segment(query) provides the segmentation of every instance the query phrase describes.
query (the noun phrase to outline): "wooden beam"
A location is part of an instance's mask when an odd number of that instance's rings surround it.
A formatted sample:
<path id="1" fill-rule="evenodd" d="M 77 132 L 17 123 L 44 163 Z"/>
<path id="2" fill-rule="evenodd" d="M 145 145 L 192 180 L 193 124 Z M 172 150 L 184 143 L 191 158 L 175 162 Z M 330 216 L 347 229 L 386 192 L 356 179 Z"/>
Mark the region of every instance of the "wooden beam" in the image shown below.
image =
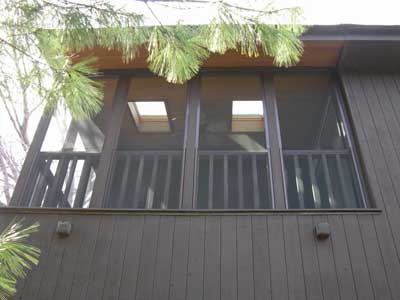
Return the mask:
<path id="1" fill-rule="evenodd" d="M 267 117 L 266 117 L 269 136 L 269 152 L 271 164 L 270 168 L 272 174 L 273 190 L 274 208 L 281 209 L 286 208 L 286 195 L 284 183 L 284 178 L 281 142 L 278 114 L 275 89 L 273 81 L 273 73 L 263 73 L 263 86 Z"/>
<path id="2" fill-rule="evenodd" d="M 34 136 L 28 151 L 14 190 L 14 192 L 9 205 L 12 206 L 23 206 L 27 205 L 29 200 L 26 196 L 26 188 L 32 179 L 33 172 L 35 168 L 38 158 L 39 153 L 46 135 L 51 119 L 51 113 L 42 116 L 40 120 Z"/>
<path id="3" fill-rule="evenodd" d="M 108 192 L 112 174 L 112 165 L 116 147 L 117 147 L 120 129 L 126 107 L 127 98 L 131 81 L 130 77 L 125 76 L 121 76 L 118 80 L 116 91 L 114 98 L 109 123 L 108 121 L 106 134 L 98 168 L 97 177 L 94 186 L 92 198 L 90 205 L 91 208 L 99 208 L 104 206 Z"/>
<path id="4" fill-rule="evenodd" d="M 187 101 L 185 130 L 183 168 L 182 193 L 181 208 L 187 209 L 195 207 L 194 200 L 196 191 L 197 173 L 198 136 L 199 127 L 200 107 L 201 78 L 198 76 L 188 82 Z"/>

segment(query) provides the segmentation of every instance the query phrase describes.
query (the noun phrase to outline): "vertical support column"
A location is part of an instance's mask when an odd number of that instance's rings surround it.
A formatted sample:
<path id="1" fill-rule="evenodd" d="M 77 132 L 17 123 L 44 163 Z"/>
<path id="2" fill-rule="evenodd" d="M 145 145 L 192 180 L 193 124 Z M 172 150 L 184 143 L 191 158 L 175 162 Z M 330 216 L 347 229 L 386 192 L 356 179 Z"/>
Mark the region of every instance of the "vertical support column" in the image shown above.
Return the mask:
<path id="1" fill-rule="evenodd" d="M 267 131 L 269 134 L 269 148 L 271 160 L 271 168 L 273 187 L 273 191 L 274 207 L 278 209 L 282 209 L 286 208 L 286 194 L 284 180 L 283 163 L 282 159 L 281 144 L 279 122 L 275 90 L 273 80 L 273 74 L 269 73 L 263 73 L 263 81 L 264 99 L 266 103 L 267 125 Z"/>
<path id="2" fill-rule="evenodd" d="M 200 108 L 201 77 L 198 76 L 188 82 L 187 102 L 185 130 L 184 149 L 184 161 L 183 165 L 184 167 L 182 179 L 182 185 L 181 208 L 186 209 L 191 209 L 195 207 L 195 195 L 197 176 L 197 157 L 199 128 Z"/>
<path id="3" fill-rule="evenodd" d="M 91 208 L 99 208 L 104 206 L 111 179 L 112 171 L 111 170 L 116 147 L 117 147 L 120 129 L 125 111 L 127 98 L 130 86 L 130 77 L 126 76 L 121 76 L 118 80 L 116 91 L 113 102 L 111 116 L 107 128 L 104 144 L 99 163 L 96 180 L 94 186 L 92 198 L 90 205 Z"/>
<path id="4" fill-rule="evenodd" d="M 25 196 L 26 192 L 26 188 L 32 179 L 32 175 L 34 170 L 37 166 L 36 162 L 42 146 L 44 140 L 52 117 L 52 113 L 48 113 L 43 115 L 40 120 L 34 136 L 33 138 L 20 173 L 9 205 L 12 206 L 23 206 L 28 205 L 27 200 Z"/>

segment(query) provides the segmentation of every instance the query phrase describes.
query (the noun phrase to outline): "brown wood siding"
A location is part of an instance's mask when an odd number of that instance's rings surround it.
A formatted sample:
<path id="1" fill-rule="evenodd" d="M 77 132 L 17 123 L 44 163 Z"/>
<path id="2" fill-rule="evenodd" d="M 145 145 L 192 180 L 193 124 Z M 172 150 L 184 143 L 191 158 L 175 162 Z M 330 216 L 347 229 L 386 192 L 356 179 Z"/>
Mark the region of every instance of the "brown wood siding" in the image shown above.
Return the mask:
<path id="1" fill-rule="evenodd" d="M 398 284 L 400 269 L 397 253 L 388 229 L 384 214 L 367 213 L 349 214 L 296 214 L 271 213 L 264 215 L 201 215 L 197 216 L 165 215 L 59 215 L 32 214 L 24 216 L 31 222 L 37 220 L 42 224 L 41 231 L 32 238 L 32 242 L 43 249 L 39 267 L 33 269 L 18 285 L 20 299 L 224 299 L 400 299 L 400 291 Z M 316 223 L 326 221 L 332 225 L 332 235 L 327 241 L 319 241 L 314 238 L 313 230 Z M 72 236 L 60 239 L 54 231 L 57 220 L 70 220 L 74 226 Z M 2 228 L 11 218 L 11 214 L 5 214 L 1 220 Z"/>
<path id="2" fill-rule="evenodd" d="M 400 194 L 400 147 L 400 74 L 386 71 L 376 71 L 356 70 L 356 64 L 346 58 L 344 70 L 341 72 L 343 85 L 347 98 L 355 134 L 370 193 L 370 198 L 376 207 L 383 209 L 383 215 L 378 217 L 359 217 L 358 224 L 353 224 L 347 219 L 345 224 L 354 228 L 360 227 L 360 232 L 354 232 L 353 246 L 360 244 L 365 250 L 365 256 L 361 257 L 351 254 L 351 260 L 356 259 L 365 266 L 363 268 L 353 269 L 356 287 L 362 294 L 358 295 L 371 294 L 366 290 L 371 288 L 376 298 L 392 298 L 397 299 L 400 291 L 397 278 L 400 274 L 399 258 L 400 252 L 400 210 L 399 206 Z M 365 272 L 364 268 L 369 271 L 370 277 L 362 276 Z M 362 240 L 357 242 L 358 236 L 361 236 Z"/>

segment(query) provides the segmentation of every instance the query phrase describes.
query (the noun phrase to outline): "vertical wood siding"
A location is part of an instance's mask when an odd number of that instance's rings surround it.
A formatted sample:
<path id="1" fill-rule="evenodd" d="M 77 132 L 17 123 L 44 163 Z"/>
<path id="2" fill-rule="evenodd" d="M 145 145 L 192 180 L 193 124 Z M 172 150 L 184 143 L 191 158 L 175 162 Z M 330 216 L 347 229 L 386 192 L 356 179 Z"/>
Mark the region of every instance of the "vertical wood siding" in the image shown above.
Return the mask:
<path id="1" fill-rule="evenodd" d="M 40 265 L 32 270 L 26 279 L 18 284 L 18 299 L 222 299 L 400 299 L 398 284 L 400 269 L 397 251 L 389 233 L 378 235 L 390 228 L 383 215 L 376 214 L 284 215 L 280 214 L 263 216 L 129 216 L 107 215 L 100 216 L 64 215 L 27 215 L 29 221 L 39 221 L 42 225 L 42 230 L 32 238 L 32 242 L 43 250 Z M 319 241 L 314 238 L 313 230 L 315 223 L 326 221 L 332 225 L 332 235 L 327 241 Z M 72 235 L 67 238 L 60 238 L 53 232 L 58 219 L 71 221 L 74 226 Z M 1 227 L 5 225 L 12 217 L 1 218 Z"/>
<path id="2" fill-rule="evenodd" d="M 384 213 L 311 214 L 225 215 L 174 216 L 138 215 L 65 215 L 25 214 L 29 222 L 37 221 L 41 222 L 41 231 L 33 236 L 31 241 L 42 249 L 40 265 L 32 270 L 27 278 L 18 283 L 18 299 L 71 299 L 150 299 L 237 299 L 316 299 L 400 299 L 400 73 L 342 72 L 341 77 L 371 199 Z M 60 239 L 54 232 L 57 220 L 70 220 L 74 225 L 72 236 Z M 315 223 L 330 222 L 332 231 L 331 237 L 325 241 L 316 240 L 313 232 Z M 0 225 L 3 229 L 13 216 L 9 214 L 1 214 Z"/>

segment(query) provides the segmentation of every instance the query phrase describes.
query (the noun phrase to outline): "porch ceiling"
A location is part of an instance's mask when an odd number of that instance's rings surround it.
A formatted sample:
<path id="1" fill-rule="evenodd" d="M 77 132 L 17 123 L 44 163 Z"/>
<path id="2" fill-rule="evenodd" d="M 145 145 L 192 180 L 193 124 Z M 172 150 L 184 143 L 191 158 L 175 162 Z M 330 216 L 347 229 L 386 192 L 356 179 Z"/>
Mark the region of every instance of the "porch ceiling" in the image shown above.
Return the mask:
<path id="1" fill-rule="evenodd" d="M 302 67 L 335 67 L 339 61 L 340 53 L 344 43 L 343 41 L 304 41 L 304 53 L 302 58 L 298 65 Z M 143 49 L 135 60 L 129 63 L 124 63 L 120 52 L 116 50 L 109 50 L 102 48 L 96 48 L 83 51 L 76 56 L 75 61 L 78 61 L 86 57 L 93 56 L 97 57 L 98 59 L 94 66 L 101 70 L 124 69 L 147 69 L 148 65 L 146 61 L 147 57 L 147 51 Z M 249 58 L 234 51 L 229 51 L 223 55 L 211 54 L 202 67 L 208 68 L 241 67 L 273 67 L 273 59 L 268 56 L 264 56 L 256 58 Z"/>

